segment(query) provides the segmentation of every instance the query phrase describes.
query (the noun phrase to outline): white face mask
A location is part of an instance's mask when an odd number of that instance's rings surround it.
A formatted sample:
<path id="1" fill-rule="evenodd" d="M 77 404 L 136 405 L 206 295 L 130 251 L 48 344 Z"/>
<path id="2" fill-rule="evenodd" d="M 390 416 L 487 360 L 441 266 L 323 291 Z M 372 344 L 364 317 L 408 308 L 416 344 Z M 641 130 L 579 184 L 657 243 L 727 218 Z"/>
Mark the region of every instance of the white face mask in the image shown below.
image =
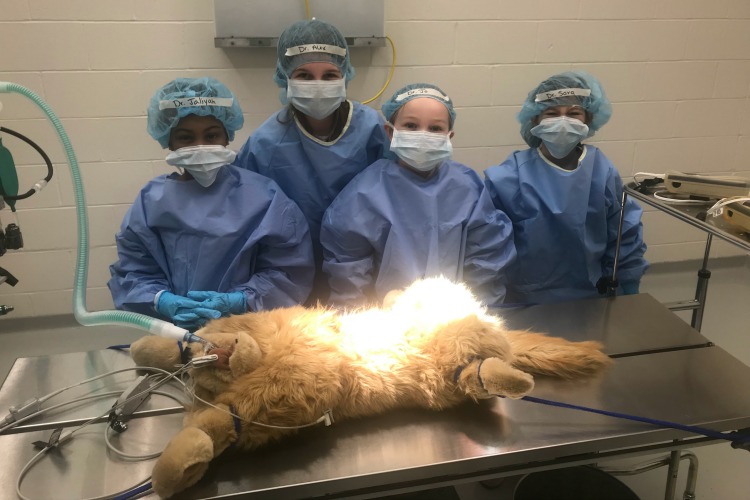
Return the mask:
<path id="1" fill-rule="evenodd" d="M 334 80 L 300 80 L 288 79 L 287 97 L 294 107 L 306 115 L 319 120 L 331 115 L 340 105 L 346 98 L 346 91 L 345 80 L 343 78 Z"/>
<path id="2" fill-rule="evenodd" d="M 571 118 L 564 116 L 544 119 L 536 126 L 531 129 L 530 133 L 535 136 L 540 138 L 544 143 L 551 155 L 559 159 L 563 158 L 569 154 L 582 140 L 588 137 L 589 127 L 578 119 Z"/>
<path id="3" fill-rule="evenodd" d="M 413 131 L 397 130 L 394 126 L 390 150 L 411 167 L 424 172 L 432 170 L 445 160 L 451 157 L 453 149 L 448 134 L 436 133 L 421 131 Z"/>
<path id="4" fill-rule="evenodd" d="M 215 180 L 221 167 L 230 163 L 235 159 L 236 153 L 221 145 L 199 145 L 181 148 L 171 152 L 166 158 L 166 162 L 170 165 L 183 169 L 190 173 L 195 180 L 204 187 L 209 187 Z"/>

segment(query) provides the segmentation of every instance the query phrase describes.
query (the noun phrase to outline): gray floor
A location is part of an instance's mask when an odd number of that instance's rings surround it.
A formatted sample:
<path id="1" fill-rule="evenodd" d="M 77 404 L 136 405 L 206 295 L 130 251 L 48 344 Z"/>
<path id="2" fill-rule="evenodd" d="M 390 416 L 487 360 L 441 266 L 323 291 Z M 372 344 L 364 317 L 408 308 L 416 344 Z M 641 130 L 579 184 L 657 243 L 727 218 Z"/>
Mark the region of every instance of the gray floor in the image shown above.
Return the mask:
<path id="1" fill-rule="evenodd" d="M 710 267 L 712 273 L 702 330 L 703 334 L 746 364 L 750 365 L 750 301 L 750 257 L 713 260 Z M 4 380 L 16 358 L 105 348 L 114 343 L 128 343 L 142 335 L 140 331 L 124 328 L 87 328 L 83 336 L 70 318 L 51 318 L 35 322 L 34 331 L 23 327 L 24 321 L 5 319 L 0 324 L 0 339 L 4 348 L 0 351 L 0 380 Z M 750 453 L 734 449 L 724 443 L 693 449 L 700 461 L 696 498 L 704 500 L 748 498 L 750 489 Z M 693 298 L 699 262 L 684 263 L 654 266 L 644 278 L 640 291 L 652 295 L 664 303 Z M 666 468 L 661 468 L 646 473 L 620 478 L 644 500 L 660 500 L 665 498 Z M 488 490 L 477 484 L 465 484 L 456 488 L 463 500 L 499 499 L 498 490 Z M 687 468 L 683 461 L 679 477 L 676 498 L 682 498 Z M 651 457 L 641 457 L 637 460 L 611 462 L 601 465 L 622 466 L 649 461 L 662 455 Z M 690 323 L 690 313 L 677 313 Z"/>

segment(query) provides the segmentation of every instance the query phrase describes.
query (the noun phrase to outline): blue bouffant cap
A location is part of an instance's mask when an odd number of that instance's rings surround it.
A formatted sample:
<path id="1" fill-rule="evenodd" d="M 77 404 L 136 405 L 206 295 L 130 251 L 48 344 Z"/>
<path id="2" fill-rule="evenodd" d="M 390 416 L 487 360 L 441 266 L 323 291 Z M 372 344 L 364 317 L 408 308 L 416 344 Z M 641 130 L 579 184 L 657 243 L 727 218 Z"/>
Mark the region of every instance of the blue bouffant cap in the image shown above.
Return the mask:
<path id="1" fill-rule="evenodd" d="M 171 131 L 183 117 L 191 114 L 201 116 L 212 116 L 222 122 L 227 133 L 229 142 L 234 139 L 235 131 L 241 129 L 244 123 L 244 118 L 238 102 L 233 93 L 222 83 L 211 77 L 201 78 L 178 78 L 168 83 L 156 91 L 150 101 L 147 113 L 148 120 L 147 129 L 149 134 L 164 148 L 168 148 Z"/>
<path id="2" fill-rule="evenodd" d="M 405 104 L 409 101 L 416 98 L 431 98 L 443 103 L 449 112 L 450 120 L 450 127 L 452 130 L 456 115 L 452 100 L 438 87 L 434 85 L 425 83 L 417 83 L 407 85 L 396 91 L 388 101 L 381 106 L 381 110 L 387 122 L 392 122 L 393 115 Z"/>
<path id="3" fill-rule="evenodd" d="M 599 81 L 593 76 L 584 72 L 566 72 L 554 75 L 545 80 L 529 93 L 517 117 L 521 125 L 521 134 L 527 144 L 531 147 L 538 147 L 541 143 L 541 139 L 531 134 L 530 130 L 536 125 L 532 121 L 549 107 L 564 105 L 565 106 L 577 105 L 582 107 L 593 116 L 589 125 L 589 137 L 610 120 L 612 113 L 612 107 Z"/>
<path id="4" fill-rule="evenodd" d="M 354 76 L 356 72 L 351 64 L 348 46 L 344 36 L 337 28 L 330 24 L 315 19 L 296 22 L 288 27 L 279 37 L 277 48 L 277 63 L 274 80 L 280 88 L 286 88 L 288 78 L 295 69 L 310 62 L 327 62 L 338 66 L 347 84 Z"/>

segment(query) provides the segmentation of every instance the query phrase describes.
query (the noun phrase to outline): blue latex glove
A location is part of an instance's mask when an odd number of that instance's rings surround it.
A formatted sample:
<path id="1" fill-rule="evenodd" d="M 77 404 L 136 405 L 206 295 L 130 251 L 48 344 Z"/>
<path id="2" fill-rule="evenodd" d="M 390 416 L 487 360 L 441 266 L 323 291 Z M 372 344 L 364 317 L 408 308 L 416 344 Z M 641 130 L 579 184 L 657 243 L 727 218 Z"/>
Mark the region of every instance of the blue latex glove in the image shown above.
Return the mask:
<path id="1" fill-rule="evenodd" d="M 244 292 L 221 293 L 210 291 L 189 291 L 187 297 L 199 302 L 201 307 L 212 309 L 220 312 L 224 315 L 233 314 L 241 314 L 247 312 L 247 301 Z"/>
<path id="2" fill-rule="evenodd" d="M 175 325 L 187 329 L 194 329 L 201 326 L 211 319 L 215 319 L 221 317 L 221 312 L 205 306 L 200 302 L 165 291 L 160 294 L 155 307 L 158 313 L 169 318 L 170 318 Z"/>
<path id="3" fill-rule="evenodd" d="M 172 319 L 172 322 L 179 327 L 194 331 L 204 326 L 209 320 L 221 318 L 221 313 L 215 310 L 203 308 L 194 308 L 180 314 L 175 315 Z"/>
<path id="4" fill-rule="evenodd" d="M 624 295 L 631 295 L 639 293 L 639 289 L 640 281 L 634 281 L 632 282 L 626 282 L 621 285 Z"/>

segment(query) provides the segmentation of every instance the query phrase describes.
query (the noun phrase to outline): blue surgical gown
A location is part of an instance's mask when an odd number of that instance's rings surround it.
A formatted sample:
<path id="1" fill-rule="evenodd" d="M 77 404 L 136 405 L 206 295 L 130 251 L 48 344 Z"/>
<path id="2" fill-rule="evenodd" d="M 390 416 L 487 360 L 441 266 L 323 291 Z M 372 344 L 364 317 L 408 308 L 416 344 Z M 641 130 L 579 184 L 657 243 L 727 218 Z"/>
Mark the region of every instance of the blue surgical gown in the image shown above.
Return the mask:
<path id="1" fill-rule="evenodd" d="M 597 147 L 586 145 L 577 168 L 569 172 L 547 161 L 536 148 L 513 152 L 504 162 L 485 171 L 485 183 L 496 207 L 506 213 L 512 221 L 518 258 L 510 269 L 507 302 L 540 303 L 600 296 L 595 286 L 602 276 L 611 277 L 614 262 L 623 188 L 621 179 L 615 167 Z M 626 205 L 617 275 L 619 283 L 638 282 L 649 265 L 643 256 L 646 249 L 641 220 L 642 208 L 630 197 Z"/>
<path id="2" fill-rule="evenodd" d="M 290 198 L 297 203 L 307 219 L 310 229 L 316 262 L 318 269 L 322 260 L 319 238 L 321 220 L 325 211 L 344 186 L 357 174 L 384 155 L 388 148 L 388 140 L 384 130 L 384 121 L 375 110 L 359 103 L 349 101 L 349 115 L 343 131 L 338 138 L 330 142 L 324 142 L 308 134 L 297 120 L 290 117 L 286 108 L 274 114 L 253 133 L 240 150 L 234 164 L 266 176 L 276 181 Z M 316 288 L 325 288 L 325 281 L 319 279 Z M 318 296 L 325 297 L 326 290 L 316 290 Z"/>
<path id="3" fill-rule="evenodd" d="M 314 272 L 311 241 L 306 221 L 300 210 L 280 189 L 275 182 L 257 174 L 228 165 L 222 167 L 214 183 L 206 189 L 193 180 L 178 180 L 175 174 L 159 176 L 148 183 L 141 191 L 125 217 L 116 238 L 119 260 L 110 266 L 111 278 L 108 283 L 116 308 L 158 316 L 153 307 L 154 296 L 163 289 L 184 296 L 189 291 L 245 292 L 249 309 L 254 311 L 295 305 L 305 300 L 311 289 Z"/>
<path id="4" fill-rule="evenodd" d="M 505 292 L 505 268 L 515 257 L 511 223 L 506 215 L 494 207 L 479 175 L 468 167 L 452 161 L 443 162 L 432 176 L 426 179 L 388 159 L 383 159 L 370 166 L 349 183 L 326 212 L 321 229 L 321 241 L 324 251 L 323 271 L 328 275 L 331 288 L 331 301 L 337 305 L 352 306 L 372 301 L 381 301 L 390 290 L 404 288 L 417 279 L 442 275 L 452 280 L 465 282 L 486 305 L 497 305 L 502 302 Z"/>

